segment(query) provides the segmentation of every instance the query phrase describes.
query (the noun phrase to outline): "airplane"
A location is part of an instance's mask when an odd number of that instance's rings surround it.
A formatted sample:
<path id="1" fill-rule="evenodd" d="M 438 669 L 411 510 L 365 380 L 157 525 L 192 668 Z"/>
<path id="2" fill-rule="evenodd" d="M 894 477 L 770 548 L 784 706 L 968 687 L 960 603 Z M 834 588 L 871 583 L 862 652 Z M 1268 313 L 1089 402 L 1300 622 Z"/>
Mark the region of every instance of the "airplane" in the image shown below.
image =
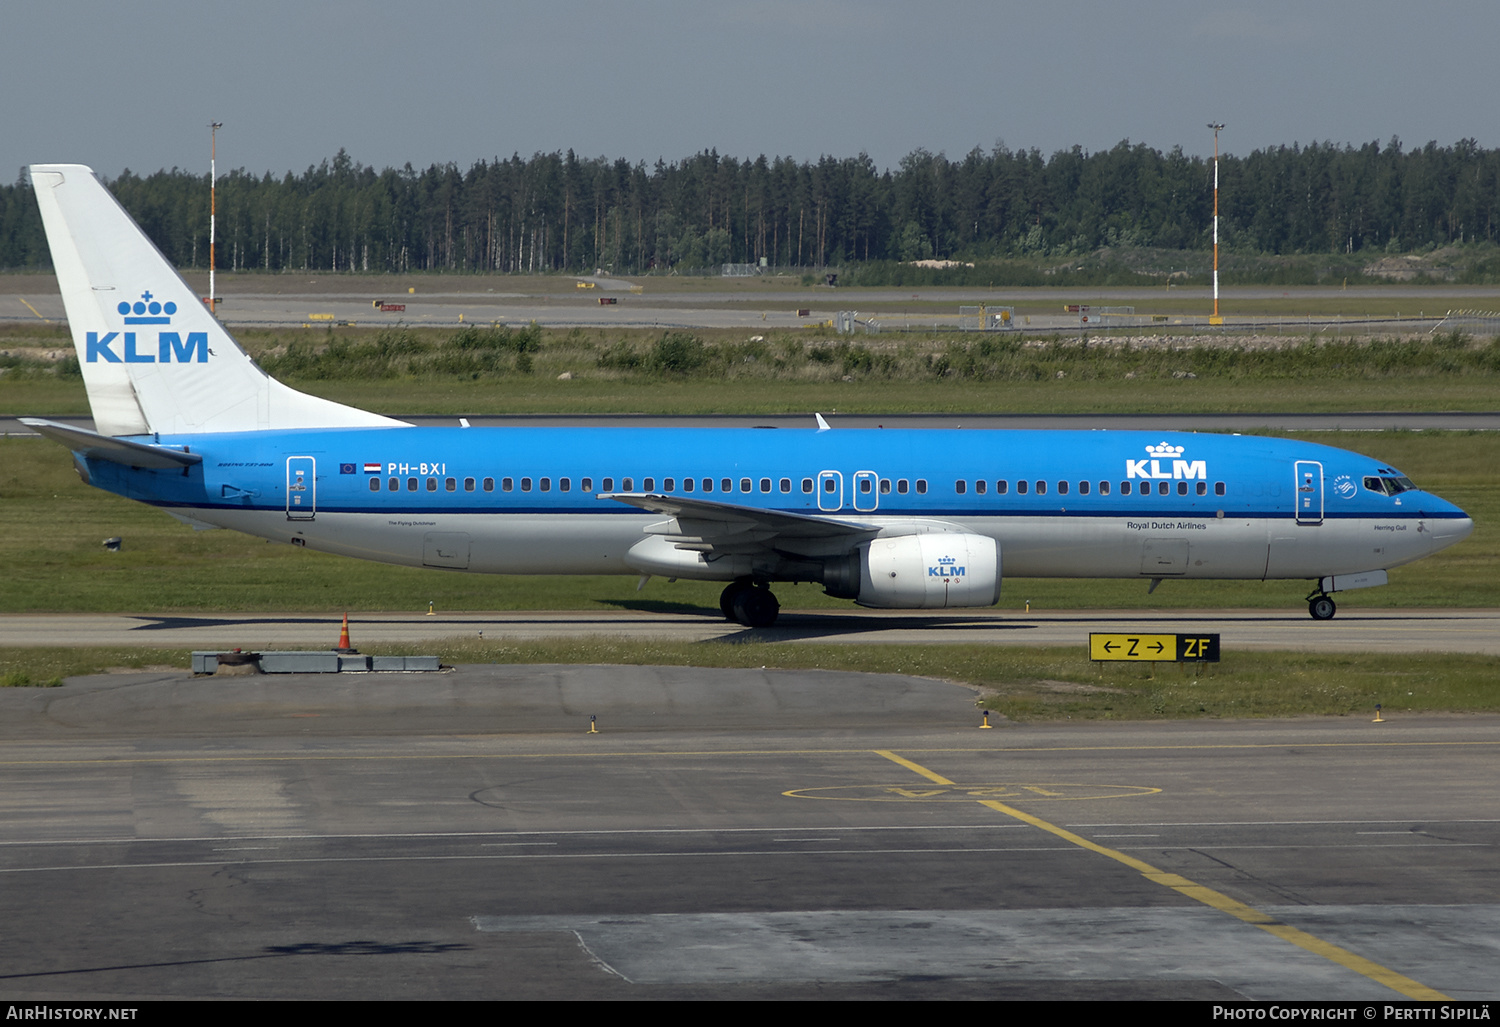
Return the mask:
<path id="1" fill-rule="evenodd" d="M 1451 546 L 1472 532 L 1470 516 L 1375 458 L 1296 440 L 1174 432 L 1011 430 L 838 430 L 819 414 L 807 429 L 422 427 L 299 392 L 273 379 L 251 360 L 87 166 L 37 164 L 29 168 L 94 419 L 95 431 L 34 418 L 23 422 L 69 448 L 85 483 L 156 506 L 195 528 L 221 527 L 324 552 L 411 566 L 518 575 L 623 574 L 726 582 L 719 605 L 726 618 L 755 629 L 774 624 L 780 608 L 772 583 L 817 582 L 832 596 L 880 609 L 982 608 L 997 603 L 1003 576 L 1133 578 L 1151 582 L 1200 579 L 1310 579 L 1309 614 L 1318 621 L 1334 617 L 1336 592 L 1385 584 L 1388 570 Z"/>

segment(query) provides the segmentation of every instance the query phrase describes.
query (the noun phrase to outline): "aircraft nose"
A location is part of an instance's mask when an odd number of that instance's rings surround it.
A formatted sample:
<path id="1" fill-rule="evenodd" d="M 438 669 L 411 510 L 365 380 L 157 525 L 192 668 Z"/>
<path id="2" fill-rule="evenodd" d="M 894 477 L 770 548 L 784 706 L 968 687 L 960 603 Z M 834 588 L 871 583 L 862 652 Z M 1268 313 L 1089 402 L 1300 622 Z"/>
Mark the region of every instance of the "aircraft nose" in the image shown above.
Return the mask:
<path id="1" fill-rule="evenodd" d="M 1429 494 L 1419 509 L 1421 516 L 1427 518 L 1426 529 L 1432 543 L 1438 548 L 1449 546 L 1467 538 L 1473 530 L 1473 522 L 1469 515 L 1455 504 Z"/>
<path id="2" fill-rule="evenodd" d="M 1433 521 L 1430 531 L 1434 541 L 1446 545 L 1451 545 L 1468 537 L 1473 529 L 1473 520 L 1466 515 L 1458 518 L 1444 518 Z"/>

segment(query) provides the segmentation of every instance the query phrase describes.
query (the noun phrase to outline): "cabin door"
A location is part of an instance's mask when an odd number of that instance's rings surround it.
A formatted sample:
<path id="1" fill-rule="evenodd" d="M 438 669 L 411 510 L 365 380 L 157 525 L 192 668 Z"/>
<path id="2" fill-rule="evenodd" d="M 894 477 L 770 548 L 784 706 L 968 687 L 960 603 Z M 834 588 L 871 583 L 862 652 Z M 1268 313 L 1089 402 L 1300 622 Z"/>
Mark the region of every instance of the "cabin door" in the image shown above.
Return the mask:
<path id="1" fill-rule="evenodd" d="M 853 479 L 853 504 L 856 510 L 862 512 L 872 512 L 877 509 L 879 501 L 878 487 L 879 483 L 878 476 L 874 471 L 866 470 L 855 472 Z"/>
<path id="2" fill-rule="evenodd" d="M 315 458 L 310 456 L 296 456 L 287 458 L 286 510 L 288 520 L 309 521 L 315 519 L 316 505 L 316 475 Z"/>
<path id="3" fill-rule="evenodd" d="M 834 470 L 824 470 L 819 473 L 817 484 L 818 507 L 823 512 L 834 512 L 840 510 L 843 505 L 843 477 L 841 472 Z"/>
<path id="4" fill-rule="evenodd" d="M 1294 493 L 1296 506 L 1295 513 L 1295 520 L 1298 525 L 1320 525 L 1324 518 L 1324 499 L 1323 466 L 1320 462 L 1308 461 L 1296 461 L 1295 466 L 1296 479 Z"/>

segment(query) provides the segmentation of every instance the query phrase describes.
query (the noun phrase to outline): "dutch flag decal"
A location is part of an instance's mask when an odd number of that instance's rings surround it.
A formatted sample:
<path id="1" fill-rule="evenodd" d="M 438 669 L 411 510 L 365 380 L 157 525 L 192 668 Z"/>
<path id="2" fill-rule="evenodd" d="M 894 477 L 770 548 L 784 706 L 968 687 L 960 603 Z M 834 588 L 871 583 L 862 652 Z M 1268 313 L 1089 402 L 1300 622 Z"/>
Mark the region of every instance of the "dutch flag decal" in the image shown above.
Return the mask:
<path id="1" fill-rule="evenodd" d="M 381 462 L 365 462 L 363 466 L 365 474 L 379 474 L 383 468 Z"/>

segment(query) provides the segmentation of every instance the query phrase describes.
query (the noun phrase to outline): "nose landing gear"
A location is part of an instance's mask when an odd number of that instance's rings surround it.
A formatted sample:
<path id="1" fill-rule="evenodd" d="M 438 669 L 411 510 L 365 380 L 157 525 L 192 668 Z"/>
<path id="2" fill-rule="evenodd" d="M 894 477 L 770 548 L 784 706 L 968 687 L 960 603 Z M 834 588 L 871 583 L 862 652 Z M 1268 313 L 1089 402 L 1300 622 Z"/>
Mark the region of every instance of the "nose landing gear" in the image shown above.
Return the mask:
<path id="1" fill-rule="evenodd" d="M 1337 609 L 1336 604 L 1330 596 L 1320 590 L 1309 597 L 1309 612 L 1311 617 L 1316 620 L 1331 620 L 1335 615 Z"/>

